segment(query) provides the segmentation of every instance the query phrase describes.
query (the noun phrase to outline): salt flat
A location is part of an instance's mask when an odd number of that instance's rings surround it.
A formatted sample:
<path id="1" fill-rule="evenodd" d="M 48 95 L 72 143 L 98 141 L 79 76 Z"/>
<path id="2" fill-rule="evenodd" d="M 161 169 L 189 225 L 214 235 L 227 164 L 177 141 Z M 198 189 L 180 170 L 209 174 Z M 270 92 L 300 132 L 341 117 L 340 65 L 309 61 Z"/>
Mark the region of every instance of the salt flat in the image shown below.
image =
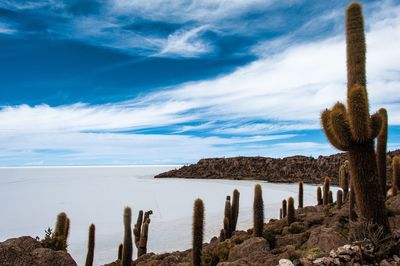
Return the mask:
<path id="1" fill-rule="evenodd" d="M 191 231 L 192 209 L 194 200 L 199 197 L 204 200 L 206 216 L 205 241 L 218 234 L 222 226 L 224 202 L 226 195 L 230 195 L 236 187 L 241 193 L 238 229 L 249 229 L 252 223 L 252 211 L 253 189 L 256 183 L 262 184 L 266 219 L 278 218 L 282 199 L 294 196 L 297 207 L 297 184 L 279 184 L 251 181 L 218 180 L 152 179 L 155 174 L 175 168 L 177 166 L 100 166 L 86 167 L 70 166 L 68 167 L 26 167 L 0 168 L 0 241 L 24 235 L 44 237 L 44 229 L 54 226 L 57 213 L 65 211 L 71 220 L 71 225 L 68 249 L 79 265 L 83 265 L 86 254 L 88 228 L 91 222 L 96 224 L 95 264 L 98 265 L 116 260 L 118 247 L 123 237 L 122 215 L 124 206 L 131 206 L 133 213 L 133 219 L 135 223 L 138 210 L 153 210 L 152 220 L 150 225 L 148 252 L 160 252 L 189 249 L 191 245 Z M 304 205 L 316 204 L 316 186 L 304 185 Z M 335 196 L 337 188 L 332 188 Z"/>

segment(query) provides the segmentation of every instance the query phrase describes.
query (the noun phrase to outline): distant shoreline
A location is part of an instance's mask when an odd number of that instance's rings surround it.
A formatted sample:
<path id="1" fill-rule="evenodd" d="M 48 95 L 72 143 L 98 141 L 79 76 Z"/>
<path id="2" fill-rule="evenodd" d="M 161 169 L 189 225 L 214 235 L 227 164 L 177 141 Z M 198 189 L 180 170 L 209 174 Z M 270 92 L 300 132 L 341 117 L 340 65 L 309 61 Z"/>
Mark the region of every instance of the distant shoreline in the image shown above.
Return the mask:
<path id="1" fill-rule="evenodd" d="M 0 169 L 20 169 L 41 168 L 118 168 L 139 167 L 137 168 L 144 167 L 181 167 L 185 165 L 181 164 L 159 165 L 154 165 L 148 164 L 150 165 L 45 165 L 25 166 L 0 166 Z"/>

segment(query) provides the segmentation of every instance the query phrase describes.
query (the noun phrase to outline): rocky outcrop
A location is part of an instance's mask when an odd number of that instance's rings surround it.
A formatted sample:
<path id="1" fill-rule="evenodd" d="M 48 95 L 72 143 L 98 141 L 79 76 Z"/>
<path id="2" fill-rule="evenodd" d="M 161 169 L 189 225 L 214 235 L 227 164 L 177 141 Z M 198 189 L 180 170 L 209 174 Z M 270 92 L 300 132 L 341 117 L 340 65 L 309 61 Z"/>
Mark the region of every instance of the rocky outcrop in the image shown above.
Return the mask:
<path id="1" fill-rule="evenodd" d="M 26 236 L 22 237 L 10 239 L 0 243 L 0 265 L 5 266 L 33 266 L 52 265 L 75 266 L 77 265 L 71 256 L 67 252 L 63 251 L 55 251 L 47 248 L 43 248 L 40 242 L 31 237 Z"/>
<path id="2" fill-rule="evenodd" d="M 328 156 L 320 156 L 317 158 L 302 156 L 295 156 L 279 159 L 264 157 L 245 157 L 219 158 L 201 159 L 198 163 L 181 167 L 181 168 L 159 174 L 154 178 L 187 178 L 210 179 L 226 179 L 249 180 L 263 180 L 273 182 L 296 182 L 302 180 L 306 183 L 313 183 L 317 184 L 322 183 L 325 176 L 331 177 L 331 184 L 338 185 L 338 171 L 339 167 L 346 159 L 346 154 L 342 153 Z M 388 181 L 390 181 L 391 159 L 394 155 L 400 155 L 400 149 L 387 154 Z"/>

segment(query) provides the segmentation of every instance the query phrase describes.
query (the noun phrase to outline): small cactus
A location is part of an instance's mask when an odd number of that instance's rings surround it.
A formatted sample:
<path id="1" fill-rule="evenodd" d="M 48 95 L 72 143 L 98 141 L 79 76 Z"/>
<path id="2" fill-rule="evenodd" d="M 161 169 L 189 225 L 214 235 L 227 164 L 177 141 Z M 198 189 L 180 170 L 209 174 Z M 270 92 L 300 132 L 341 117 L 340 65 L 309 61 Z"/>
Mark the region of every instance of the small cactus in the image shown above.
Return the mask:
<path id="1" fill-rule="evenodd" d="M 289 225 L 295 221 L 295 216 L 294 199 L 291 197 L 289 197 L 288 202 L 288 207 L 287 218 L 287 222 Z"/>
<path id="2" fill-rule="evenodd" d="M 317 203 L 318 205 L 322 205 L 323 203 L 322 192 L 321 187 L 318 187 L 317 190 Z"/>
<path id="3" fill-rule="evenodd" d="M 342 190 L 339 189 L 337 192 L 337 200 L 336 202 L 337 208 L 341 208 L 343 203 L 343 194 Z"/>
<path id="4" fill-rule="evenodd" d="M 283 218 L 282 209 L 281 207 L 280 209 L 280 213 L 279 217 L 281 217 L 278 219 L 282 219 Z"/>
<path id="5" fill-rule="evenodd" d="M 288 201 L 284 200 L 282 202 L 282 216 L 284 219 L 287 215 L 287 202 Z"/>
<path id="6" fill-rule="evenodd" d="M 133 235 L 134 233 L 135 239 L 135 245 L 137 249 L 137 256 L 138 258 L 143 255 L 147 253 L 148 228 L 151 221 L 150 216 L 151 215 L 153 214 L 152 210 L 144 212 L 144 218 L 143 216 L 143 212 L 141 209 L 138 214 L 137 221 L 137 222 L 134 226 Z"/>
<path id="7" fill-rule="evenodd" d="M 255 187 L 254 195 L 253 210 L 253 235 L 256 237 L 262 237 L 263 232 L 264 218 L 264 207 L 262 195 L 262 190 L 261 185 L 257 184 Z"/>
<path id="8" fill-rule="evenodd" d="M 58 247 L 64 251 L 67 247 L 67 242 L 69 233 L 70 221 L 66 214 L 67 213 L 62 212 L 58 214 L 55 228 L 54 235 L 57 240 L 58 243 Z"/>
<path id="9" fill-rule="evenodd" d="M 95 225 L 93 224 L 91 224 L 89 228 L 88 245 L 88 250 L 86 258 L 85 266 L 92 266 L 93 264 L 94 257 L 95 239 Z"/>
<path id="10" fill-rule="evenodd" d="M 194 204 L 193 224 L 193 228 L 192 255 L 192 260 L 193 266 L 200 266 L 201 264 L 202 248 L 203 241 L 204 225 L 204 207 L 203 202 L 201 199 L 197 199 Z"/>
<path id="11" fill-rule="evenodd" d="M 329 204 L 329 199 L 330 183 L 330 179 L 329 177 L 325 177 L 324 181 L 323 192 L 323 205 L 326 206 Z"/>
<path id="12" fill-rule="evenodd" d="M 124 266 L 131 266 L 132 262 L 132 250 L 133 246 L 132 242 L 131 219 L 132 214 L 131 209 L 130 207 L 126 207 L 124 210 L 124 214 L 123 218 L 124 224 L 124 237 L 122 254 L 122 258 L 121 265 Z"/>
<path id="13" fill-rule="evenodd" d="M 333 195 L 332 191 L 329 191 L 328 196 L 328 202 L 329 204 L 333 204 Z"/>
<path id="14" fill-rule="evenodd" d="M 298 202 L 299 200 L 298 204 L 298 208 L 303 208 L 303 181 L 300 181 L 299 183 L 299 187 Z"/>

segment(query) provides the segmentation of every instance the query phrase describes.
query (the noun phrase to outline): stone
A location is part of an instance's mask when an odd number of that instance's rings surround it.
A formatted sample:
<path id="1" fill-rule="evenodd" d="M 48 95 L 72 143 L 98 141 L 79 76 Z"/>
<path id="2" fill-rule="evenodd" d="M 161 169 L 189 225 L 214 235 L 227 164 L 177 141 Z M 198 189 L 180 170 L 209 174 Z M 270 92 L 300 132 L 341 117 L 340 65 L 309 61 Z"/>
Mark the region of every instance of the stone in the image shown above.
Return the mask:
<path id="1" fill-rule="evenodd" d="M 269 250 L 269 245 L 268 243 L 264 238 L 260 237 L 254 237 L 249 239 L 238 245 L 236 245 L 230 250 L 228 258 L 228 261 L 231 262 L 244 258 L 251 256 L 251 254 L 256 252 L 267 253 Z"/>
<path id="2" fill-rule="evenodd" d="M 287 259 L 280 259 L 279 262 L 279 266 L 294 266 L 294 265 L 291 260 Z"/>
<path id="3" fill-rule="evenodd" d="M 76 263 L 70 255 L 70 254 L 65 251 L 55 251 L 47 248 L 43 248 L 38 240 L 28 236 L 10 239 L 0 243 L 0 261 L 2 266 L 25 266 L 27 265 L 32 266 L 53 265 L 74 266 L 78 265 Z"/>
<path id="4" fill-rule="evenodd" d="M 329 252 L 333 249 L 339 246 L 346 244 L 347 240 L 346 238 L 345 238 L 340 234 L 336 231 L 331 228 L 327 228 L 327 227 L 322 226 L 317 228 L 316 228 L 311 232 L 310 236 L 306 242 L 303 246 L 306 248 L 309 248 L 318 247 L 323 251 L 328 253 Z"/>

